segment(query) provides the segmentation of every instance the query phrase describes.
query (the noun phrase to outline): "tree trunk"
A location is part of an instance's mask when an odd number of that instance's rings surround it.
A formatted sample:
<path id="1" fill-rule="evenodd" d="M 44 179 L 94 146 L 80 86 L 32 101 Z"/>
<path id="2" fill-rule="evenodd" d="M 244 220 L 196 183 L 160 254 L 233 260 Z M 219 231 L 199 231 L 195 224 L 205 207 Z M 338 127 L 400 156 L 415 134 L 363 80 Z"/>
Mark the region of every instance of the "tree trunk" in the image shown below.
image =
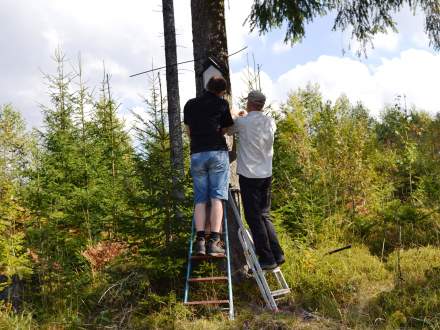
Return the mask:
<path id="1" fill-rule="evenodd" d="M 180 102 L 178 76 L 175 27 L 173 0 L 162 0 L 163 12 L 164 35 L 165 47 L 166 69 L 167 98 L 168 108 L 168 116 L 170 140 L 170 154 L 173 173 L 173 197 L 175 198 L 176 214 L 180 219 L 180 205 L 184 199 L 183 183 L 184 173 L 183 148 L 180 109 Z"/>
<path id="2" fill-rule="evenodd" d="M 228 84 L 227 98 L 231 104 L 231 89 L 229 68 L 228 61 L 228 52 L 224 8 L 224 0 L 191 0 L 192 25 L 194 62 L 196 89 L 197 96 L 200 96 L 204 90 L 202 74 L 204 69 L 204 65 L 209 56 L 213 56 L 219 61 L 221 66 L 223 66 L 224 76 Z M 231 209 L 229 207 L 227 215 L 228 218 L 229 240 L 232 258 L 232 265 L 235 279 L 238 279 L 240 272 L 245 264 L 244 254 L 238 238 L 238 224 Z M 230 151 L 230 181 L 233 188 L 238 188 L 238 177 L 236 173 L 236 168 L 235 155 Z M 227 137 L 227 143 L 231 151 L 234 143 L 232 137 Z"/>

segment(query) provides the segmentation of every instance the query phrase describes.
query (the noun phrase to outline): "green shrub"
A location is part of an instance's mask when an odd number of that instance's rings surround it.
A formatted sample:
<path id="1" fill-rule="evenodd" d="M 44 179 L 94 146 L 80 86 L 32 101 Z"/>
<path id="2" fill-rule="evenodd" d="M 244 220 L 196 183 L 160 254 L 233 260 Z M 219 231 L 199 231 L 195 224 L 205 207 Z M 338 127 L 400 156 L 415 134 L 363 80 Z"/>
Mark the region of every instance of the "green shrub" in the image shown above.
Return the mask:
<path id="1" fill-rule="evenodd" d="M 384 205 L 384 207 L 373 217 L 356 217 L 353 222 L 355 235 L 365 243 L 373 254 L 386 256 L 394 251 L 400 244 L 400 233 L 402 244 L 407 247 L 412 247 L 431 245 L 439 245 L 440 219 L 440 214 L 435 210 L 417 207 L 413 205 L 403 203 L 398 200 L 392 200 Z"/>

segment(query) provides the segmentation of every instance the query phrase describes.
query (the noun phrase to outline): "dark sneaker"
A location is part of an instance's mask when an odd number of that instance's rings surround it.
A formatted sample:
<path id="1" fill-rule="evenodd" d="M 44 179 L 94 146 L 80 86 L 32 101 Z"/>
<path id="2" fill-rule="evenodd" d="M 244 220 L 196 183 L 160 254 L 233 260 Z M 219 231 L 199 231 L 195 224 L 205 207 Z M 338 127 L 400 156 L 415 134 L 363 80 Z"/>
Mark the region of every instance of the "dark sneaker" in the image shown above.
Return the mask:
<path id="1" fill-rule="evenodd" d="M 208 242 L 208 246 L 207 251 L 208 255 L 213 256 L 220 257 L 225 255 L 225 251 L 221 245 L 221 241 L 218 239 L 219 240 L 210 239 Z"/>
<path id="2" fill-rule="evenodd" d="M 205 239 L 203 238 L 197 238 L 195 242 L 195 246 L 194 247 L 195 249 L 194 254 L 197 255 L 202 256 L 206 255 Z"/>
<path id="3" fill-rule="evenodd" d="M 262 270 L 272 270 L 278 267 L 277 263 L 268 263 L 260 262 L 260 266 Z"/>
<path id="4" fill-rule="evenodd" d="M 282 256 L 278 258 L 276 258 L 276 262 L 278 266 L 279 266 L 285 263 L 285 258 L 282 254 Z"/>

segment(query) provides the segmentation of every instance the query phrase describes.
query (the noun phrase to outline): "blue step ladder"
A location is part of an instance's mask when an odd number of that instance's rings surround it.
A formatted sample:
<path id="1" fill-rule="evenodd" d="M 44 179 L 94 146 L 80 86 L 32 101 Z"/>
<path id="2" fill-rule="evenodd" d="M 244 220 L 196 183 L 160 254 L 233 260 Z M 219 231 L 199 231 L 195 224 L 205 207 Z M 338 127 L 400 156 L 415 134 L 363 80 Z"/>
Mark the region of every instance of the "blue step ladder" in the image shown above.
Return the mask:
<path id="1" fill-rule="evenodd" d="M 216 256 L 208 256 L 210 255 L 200 256 L 192 255 L 193 249 L 193 244 L 195 236 L 195 230 L 194 217 L 192 222 L 191 237 L 189 243 L 189 250 L 184 295 L 184 304 L 190 306 L 222 305 L 227 307 L 221 309 L 228 311 L 229 320 L 234 320 L 234 310 L 232 286 L 231 269 L 230 254 L 228 234 L 228 225 L 226 203 L 224 203 L 223 222 L 222 220 L 223 228 L 223 239 L 225 243 L 225 255 L 220 257 Z M 226 282 L 228 286 L 228 299 L 218 300 L 206 300 L 190 301 L 190 288 L 192 283 L 224 283 Z M 205 261 L 215 261 L 218 260 L 226 260 L 226 276 L 200 277 L 191 277 L 194 267 L 192 262 Z"/>

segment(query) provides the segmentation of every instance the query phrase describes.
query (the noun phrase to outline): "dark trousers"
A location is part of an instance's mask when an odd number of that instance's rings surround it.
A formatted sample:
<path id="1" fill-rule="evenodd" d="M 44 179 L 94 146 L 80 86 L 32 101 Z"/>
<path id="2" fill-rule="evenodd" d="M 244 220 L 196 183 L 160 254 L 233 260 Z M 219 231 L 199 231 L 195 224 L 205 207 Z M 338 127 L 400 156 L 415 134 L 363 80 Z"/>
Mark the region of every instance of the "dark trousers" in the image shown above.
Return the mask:
<path id="1" fill-rule="evenodd" d="M 239 175 L 239 182 L 245 217 L 251 231 L 254 242 L 256 253 L 259 257 L 261 262 L 268 264 L 275 263 L 283 258 L 283 252 L 280 245 L 272 222 L 270 218 L 271 192 L 271 187 L 272 177 L 264 178 L 249 178 Z"/>

